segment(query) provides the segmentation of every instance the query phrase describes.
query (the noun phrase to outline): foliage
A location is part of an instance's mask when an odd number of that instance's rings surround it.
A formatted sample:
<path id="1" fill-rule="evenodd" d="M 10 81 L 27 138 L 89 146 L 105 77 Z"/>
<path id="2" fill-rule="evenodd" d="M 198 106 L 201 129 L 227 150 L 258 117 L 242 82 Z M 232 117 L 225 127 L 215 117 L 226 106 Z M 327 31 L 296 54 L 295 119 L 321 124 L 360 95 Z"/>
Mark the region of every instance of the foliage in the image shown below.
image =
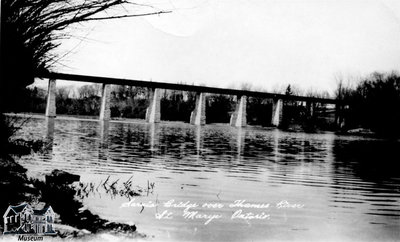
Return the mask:
<path id="1" fill-rule="evenodd" d="M 161 110 L 163 110 L 161 114 L 161 120 L 178 121 L 182 121 L 189 122 L 190 116 L 195 107 L 196 98 L 196 94 L 193 92 L 188 92 L 172 90 L 165 90 L 163 95 L 161 99 Z"/>
<path id="2" fill-rule="evenodd" d="M 271 112 L 268 111 L 273 109 L 272 108 L 272 104 L 262 98 L 256 97 L 248 97 L 247 100 L 246 110 L 247 116 L 247 123 L 251 125 L 260 125 L 264 126 L 269 124 L 271 119 Z"/>
<path id="3" fill-rule="evenodd" d="M 9 154 L 14 154 L 14 152 L 18 146 L 11 140 L 14 135 L 21 127 L 27 120 L 28 119 L 22 119 L 22 122 L 21 120 L 14 117 L 8 117 L 3 114 L 0 114 L 0 147 L 2 147 L 0 150 L 0 156 L 3 157 L 8 155 Z M 25 148 L 24 151 L 25 153 Z"/>
<path id="4" fill-rule="evenodd" d="M 137 118 L 145 118 L 146 109 L 148 105 L 148 99 L 147 101 L 148 91 L 146 88 L 139 87 L 125 86 L 113 86 L 111 93 L 111 116 L 114 117 Z"/>
<path id="5" fill-rule="evenodd" d="M 399 125 L 400 121 L 400 77 L 398 73 L 393 72 L 391 73 L 374 73 L 363 79 L 361 81 L 355 88 L 345 86 L 341 83 L 338 85 L 337 98 L 349 104 L 348 110 L 347 108 L 344 112 L 346 128 L 348 129 L 361 127 L 370 129 L 375 132 L 381 135 L 396 137 L 400 136 L 400 129 Z"/>
<path id="6" fill-rule="evenodd" d="M 230 121 L 230 115 L 234 110 L 234 106 L 235 102 L 231 96 L 225 95 L 220 94 L 220 95 L 215 94 L 207 97 L 206 112 L 206 123 L 229 123 Z"/>

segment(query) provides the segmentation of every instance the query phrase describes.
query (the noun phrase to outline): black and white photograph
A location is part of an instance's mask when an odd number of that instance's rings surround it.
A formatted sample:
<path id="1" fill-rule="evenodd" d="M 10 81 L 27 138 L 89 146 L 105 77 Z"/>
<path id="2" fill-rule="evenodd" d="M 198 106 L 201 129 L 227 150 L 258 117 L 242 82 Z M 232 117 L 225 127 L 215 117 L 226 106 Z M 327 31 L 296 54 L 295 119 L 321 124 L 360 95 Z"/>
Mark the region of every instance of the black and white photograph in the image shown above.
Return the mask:
<path id="1" fill-rule="evenodd" d="M 0 241 L 88 241 L 93 242 L 124 241 L 235 241 L 333 241 L 400 241 L 400 2 L 395 0 L 84 0 L 1 0 L 0 139 L 0 213 L 4 214 L 0 227 Z"/>

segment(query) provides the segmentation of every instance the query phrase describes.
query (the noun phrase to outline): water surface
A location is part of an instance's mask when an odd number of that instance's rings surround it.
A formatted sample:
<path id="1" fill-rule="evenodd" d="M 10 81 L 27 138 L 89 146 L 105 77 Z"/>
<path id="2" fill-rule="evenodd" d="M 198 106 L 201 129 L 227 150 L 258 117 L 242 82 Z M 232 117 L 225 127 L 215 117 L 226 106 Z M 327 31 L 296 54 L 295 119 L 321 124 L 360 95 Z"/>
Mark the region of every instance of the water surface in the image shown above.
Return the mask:
<path id="1" fill-rule="evenodd" d="M 370 138 L 363 138 L 352 136 L 338 136 L 332 133 L 313 134 L 284 132 L 279 130 L 253 127 L 235 128 L 225 125 L 208 125 L 201 127 L 180 123 L 149 124 L 142 122 L 112 122 L 107 125 L 93 120 L 75 120 L 57 119 L 53 125 L 42 118 L 32 118 L 17 135 L 32 139 L 46 139 L 53 143 L 46 152 L 23 157 L 18 160 L 28 171 L 31 176 L 40 177 L 56 168 L 81 175 L 81 182 L 100 184 L 108 178 L 120 184 L 131 179 L 135 185 L 143 188 L 143 196 L 135 197 L 135 202 L 142 203 L 154 202 L 159 204 L 158 208 L 120 207 L 129 201 L 127 197 L 110 194 L 100 188 L 83 198 L 83 202 L 92 212 L 112 221 L 136 224 L 139 231 L 156 240 L 213 241 L 313 240 L 318 241 L 384 241 L 400 239 L 400 175 L 395 165 L 399 160 L 399 143 Z M 172 199 L 176 202 L 207 203 L 223 203 L 223 208 L 195 208 L 201 214 L 217 214 L 223 216 L 205 225 L 205 219 L 183 218 L 183 208 L 164 208 L 162 204 Z M 270 204 L 270 208 L 234 208 L 228 206 L 236 200 L 243 200 L 255 204 Z M 239 209 L 244 213 L 263 214 L 270 216 L 265 219 L 232 219 L 232 215 Z M 277 209 L 276 204 L 283 200 L 303 207 Z M 173 213 L 173 219 L 157 219 L 155 214 L 166 210 Z M 147 187 L 154 182 L 154 188 L 147 192 Z"/>

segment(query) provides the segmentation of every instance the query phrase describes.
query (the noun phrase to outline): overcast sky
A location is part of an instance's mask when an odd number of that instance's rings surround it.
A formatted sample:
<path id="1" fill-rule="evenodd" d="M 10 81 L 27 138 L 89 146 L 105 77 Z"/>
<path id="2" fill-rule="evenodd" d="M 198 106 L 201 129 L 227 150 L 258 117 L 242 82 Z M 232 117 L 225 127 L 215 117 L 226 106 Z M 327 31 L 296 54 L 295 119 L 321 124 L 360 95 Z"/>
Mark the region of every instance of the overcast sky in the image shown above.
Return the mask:
<path id="1" fill-rule="evenodd" d="M 76 36 L 85 37 L 84 41 L 73 39 L 64 42 L 60 51 L 71 51 L 63 60 L 65 65 L 55 69 L 60 72 L 166 82 L 182 82 L 221 87 L 240 87 L 241 83 L 251 83 L 256 90 L 265 89 L 270 91 L 290 83 L 302 89 L 326 90 L 332 93 L 335 87 L 335 75 L 352 76 L 361 76 L 376 71 L 400 70 L 400 1 L 373 0 L 345 0 L 341 1 L 305 0 L 290 1 L 242 0 L 213 1 L 199 0 L 159 0 L 152 3 L 158 9 L 173 10 L 173 13 L 156 16 L 98 22 L 79 26 L 72 32 Z"/>

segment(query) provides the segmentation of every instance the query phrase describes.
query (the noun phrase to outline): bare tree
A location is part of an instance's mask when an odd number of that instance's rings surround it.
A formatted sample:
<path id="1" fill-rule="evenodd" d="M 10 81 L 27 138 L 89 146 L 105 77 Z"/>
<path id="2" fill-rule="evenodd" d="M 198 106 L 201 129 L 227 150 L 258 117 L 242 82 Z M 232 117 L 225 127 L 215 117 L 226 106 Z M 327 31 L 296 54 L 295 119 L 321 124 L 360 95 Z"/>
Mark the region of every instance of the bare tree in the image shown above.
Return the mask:
<path id="1" fill-rule="evenodd" d="M 81 86 L 78 90 L 78 97 L 81 99 L 94 97 L 92 96 L 99 96 L 101 92 L 101 86 L 98 84 L 93 84 L 91 85 L 87 85 Z"/>
<path id="2" fill-rule="evenodd" d="M 61 87 L 57 88 L 57 94 L 56 92 L 57 98 L 65 100 L 69 98 L 71 94 L 72 88 L 71 86 L 63 86 L 65 87 Z"/>
<path id="3" fill-rule="evenodd" d="M 128 0 L 1 0 L 1 90 L 5 93 L 12 93 L 32 83 L 35 76 L 39 74 L 50 70 L 54 65 L 63 56 L 58 56 L 53 50 L 59 46 L 62 39 L 71 37 L 65 29 L 72 25 L 85 22 L 152 15 L 166 13 L 166 11 L 158 11 L 150 6 L 145 5 L 132 2 Z M 125 5 L 133 5 L 139 12 L 132 13 L 122 12 Z M 142 10 L 145 6 L 147 10 Z"/>
<path id="4" fill-rule="evenodd" d="M 248 82 L 242 82 L 240 86 L 240 90 L 243 90 L 250 91 L 254 88 L 252 88 L 252 84 Z"/>

